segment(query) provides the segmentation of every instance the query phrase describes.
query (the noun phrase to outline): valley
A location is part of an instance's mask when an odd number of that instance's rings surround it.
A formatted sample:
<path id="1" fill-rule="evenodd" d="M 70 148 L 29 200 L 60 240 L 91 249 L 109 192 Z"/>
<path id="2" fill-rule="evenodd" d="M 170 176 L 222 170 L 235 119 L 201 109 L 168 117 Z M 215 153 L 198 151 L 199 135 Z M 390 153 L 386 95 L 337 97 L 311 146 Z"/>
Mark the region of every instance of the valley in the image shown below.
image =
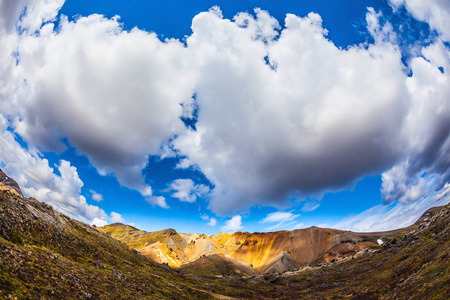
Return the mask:
<path id="1" fill-rule="evenodd" d="M 32 198 L 24 198 L 17 193 L 14 184 L 0 185 L 0 298 L 5 299 L 300 299 L 445 299 L 450 292 L 450 205 L 429 210 L 411 227 L 390 232 L 367 234 L 312 227 L 294 231 L 281 231 L 273 233 L 250 233 L 240 232 L 210 236 L 198 234 L 181 234 L 172 229 L 155 232 L 146 232 L 121 224 L 113 224 L 99 229 L 52 210 L 51 206 Z M 383 245 L 376 243 L 381 237 Z"/>

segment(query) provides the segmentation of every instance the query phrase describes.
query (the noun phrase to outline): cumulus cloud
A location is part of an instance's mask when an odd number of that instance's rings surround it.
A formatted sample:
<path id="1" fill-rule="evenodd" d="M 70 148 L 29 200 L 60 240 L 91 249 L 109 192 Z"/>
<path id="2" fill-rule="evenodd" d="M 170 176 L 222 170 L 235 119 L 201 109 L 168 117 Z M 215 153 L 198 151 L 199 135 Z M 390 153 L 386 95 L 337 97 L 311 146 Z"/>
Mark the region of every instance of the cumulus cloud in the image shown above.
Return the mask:
<path id="1" fill-rule="evenodd" d="M 103 195 L 100 194 L 91 189 L 90 192 L 92 196 L 91 195 L 92 200 L 99 202 L 101 202 L 103 199 Z"/>
<path id="2" fill-rule="evenodd" d="M 45 150 L 61 151 L 66 148 L 60 139 L 67 138 L 80 154 L 85 154 L 101 174 L 113 173 L 122 185 L 138 190 L 144 196 L 152 196 L 152 189 L 145 184 L 142 171 L 150 154 L 158 154 L 161 144 L 186 128 L 180 118 L 183 114 L 182 104 L 188 105 L 192 101 L 193 83 L 188 73 L 188 62 L 187 51 L 179 41 L 173 40 L 160 41 L 155 34 L 139 30 L 123 31 L 117 18 L 107 19 L 99 15 L 91 15 L 72 22 L 63 17 L 56 32 L 53 23 L 48 23 L 39 28 L 39 35 L 23 35 L 18 50 L 20 68 L 27 94 L 18 106 L 13 127 L 27 142 Z"/>
<path id="3" fill-rule="evenodd" d="M 113 223 L 124 223 L 125 221 L 123 217 L 122 218 L 121 214 L 115 212 L 111 212 L 109 219 L 110 222 Z"/>
<path id="4" fill-rule="evenodd" d="M 176 166 L 176 168 L 181 169 L 186 169 L 192 166 L 192 164 L 190 160 L 186 158 L 183 158 Z"/>
<path id="5" fill-rule="evenodd" d="M 201 218 L 203 220 L 208 221 L 208 225 L 212 227 L 215 227 L 217 224 L 217 219 L 209 216 L 205 214 L 206 215 L 202 215 Z"/>
<path id="6" fill-rule="evenodd" d="M 431 28 L 439 32 L 444 40 L 450 41 L 450 3 L 445 0 L 390 0 L 391 5 L 395 8 L 397 8 L 400 6 L 405 6 L 408 11 L 417 19 L 428 23 Z"/>
<path id="7" fill-rule="evenodd" d="M 393 6 L 403 5 L 417 18 L 426 22 L 441 35 L 407 64 L 413 75 L 407 76 L 395 33 L 389 23 L 380 22 L 381 14 L 369 8 L 366 18 L 368 30 L 375 41 L 340 49 L 329 40 L 319 15 L 311 13 L 304 17 L 287 14 L 284 28 L 265 11 L 257 9 L 254 16 L 242 12 L 231 20 L 224 19 L 218 7 L 194 16 L 191 35 L 186 40 L 186 45 L 176 40 L 160 41 L 155 34 L 136 29 L 124 32 L 117 17 L 110 19 L 96 14 L 70 22 L 63 17 L 56 31 L 52 22 L 64 0 L 10 2 L 0 0 L 0 63 L 0 107 L 6 123 L 30 145 L 42 151 L 63 151 L 65 146 L 60 139 L 65 138 L 96 167 L 100 174 L 114 174 L 122 185 L 138 190 L 153 205 L 168 208 L 165 197 L 153 195 L 152 187 L 146 185 L 142 172 L 149 154 L 164 157 L 183 156 L 177 168 L 198 167 L 213 185 L 209 207 L 216 214 L 233 214 L 257 203 L 283 208 L 312 195 L 344 188 L 366 175 L 383 173 L 382 195 L 386 205 L 400 200 L 402 204 L 418 202 L 428 192 L 441 188 L 450 178 L 450 107 L 450 59 L 448 45 L 441 41 L 449 41 L 448 21 L 449 5 L 441 1 L 390 0 Z M 58 167 L 65 171 L 63 182 L 70 181 L 73 188 L 67 189 L 56 179 L 50 189 L 63 190 L 79 202 L 75 207 L 85 207 L 76 214 L 107 219 L 100 211 L 94 212 L 77 193 L 81 186 L 71 165 L 62 163 Z M 180 179 L 171 183 L 175 198 L 192 203 L 207 190 L 199 192 L 191 179 Z M 196 128 L 187 128 L 179 117 L 192 118 L 193 106 L 198 107 Z M 19 34 L 13 28 L 24 5 L 28 5 L 26 15 L 17 23 L 26 30 Z M 316 209 L 318 202 L 304 205 L 304 211 Z"/>
<path id="8" fill-rule="evenodd" d="M 41 158 L 40 154 L 35 148 L 25 149 L 16 141 L 14 135 L 7 128 L 7 121 L 0 114 L 0 161 L 6 174 L 15 179 L 21 188 L 25 196 L 29 197 L 33 197 L 49 204 L 58 211 L 86 222 L 89 222 L 95 218 L 106 220 L 107 216 L 105 212 L 97 206 L 89 205 L 86 201 L 85 197 L 81 195 L 82 182 L 75 167 L 71 166 L 70 162 L 63 160 L 62 159 L 56 167 L 59 171 L 59 175 L 57 175 L 46 159 Z"/>
<path id="9" fill-rule="evenodd" d="M 281 227 L 288 227 L 296 223 L 294 220 L 298 218 L 301 214 L 293 214 L 292 211 L 288 212 L 284 212 L 278 211 L 280 212 L 276 212 L 268 214 L 262 221 L 261 219 L 261 223 L 265 224 L 266 223 L 276 223 L 276 224 L 266 229 L 266 230 L 270 231 L 271 230 L 278 229 Z"/>
<path id="10" fill-rule="evenodd" d="M 204 196 L 209 193 L 209 187 L 202 184 L 196 184 L 190 179 L 175 179 L 170 185 L 170 190 L 174 191 L 171 196 L 180 200 L 180 201 L 192 203 L 196 201 L 196 199 Z"/>
<path id="11" fill-rule="evenodd" d="M 450 96 L 450 52 L 442 42 L 438 41 L 422 50 L 423 57 L 414 58 L 411 63 L 412 76 L 406 79 L 407 88 L 411 98 L 410 105 L 403 129 L 405 134 L 408 138 L 408 147 L 403 159 L 389 170 L 383 173 L 382 177 L 383 181 L 382 190 L 383 199 L 387 203 L 398 201 L 405 203 L 417 201 L 432 191 L 439 189 L 450 180 L 450 104 L 448 100 Z"/>
<path id="12" fill-rule="evenodd" d="M 151 196 L 145 198 L 147 202 L 153 205 L 154 206 L 158 206 L 165 209 L 169 209 L 170 208 L 166 202 L 166 199 L 162 196 Z"/>
<path id="13" fill-rule="evenodd" d="M 232 231 L 234 232 L 243 228 L 242 223 L 242 219 L 240 215 L 237 215 L 226 221 L 225 225 L 221 227 L 221 230 L 225 232 Z"/>
<path id="14" fill-rule="evenodd" d="M 278 23 L 265 12 L 257 10 L 256 17 L 243 13 L 238 15 L 234 22 L 224 19 L 215 11 L 198 14 L 193 21 L 193 33 L 187 40 L 188 49 L 195 53 L 199 70 L 196 99 L 199 107 L 197 129 L 189 131 L 175 139 L 174 146 L 200 168 L 215 186 L 209 208 L 218 213 L 229 213 L 259 203 L 282 206 L 283 201 L 327 189 L 339 188 L 369 173 L 380 172 L 395 162 L 403 151 L 405 142 L 401 129 L 408 103 L 401 53 L 396 46 L 382 40 L 375 44 L 356 46 L 346 50 L 339 49 L 327 39 L 320 16 L 312 13 L 303 18 L 288 14 L 285 20 L 285 27 L 278 36 Z"/>
<path id="15" fill-rule="evenodd" d="M 217 219 L 215 218 L 210 218 L 209 222 L 208 223 L 209 226 L 215 227 L 217 223 Z"/>
<path id="16" fill-rule="evenodd" d="M 48 0 L 44 1 L 36 0 L 17 0 L 13 1 L 9 0 L 0 0 L 0 30 L 8 31 L 12 31 L 16 24 L 24 30 L 30 31 L 32 33 L 39 29 L 44 22 L 50 21 L 54 20 L 65 1 L 66 0 Z M 20 20 L 18 20 L 25 7 L 27 8 Z"/>
<path id="17" fill-rule="evenodd" d="M 108 222 L 106 220 L 102 219 L 100 219 L 96 217 L 97 218 L 94 218 L 90 224 L 91 225 L 93 225 L 97 227 L 102 227 L 108 225 Z"/>

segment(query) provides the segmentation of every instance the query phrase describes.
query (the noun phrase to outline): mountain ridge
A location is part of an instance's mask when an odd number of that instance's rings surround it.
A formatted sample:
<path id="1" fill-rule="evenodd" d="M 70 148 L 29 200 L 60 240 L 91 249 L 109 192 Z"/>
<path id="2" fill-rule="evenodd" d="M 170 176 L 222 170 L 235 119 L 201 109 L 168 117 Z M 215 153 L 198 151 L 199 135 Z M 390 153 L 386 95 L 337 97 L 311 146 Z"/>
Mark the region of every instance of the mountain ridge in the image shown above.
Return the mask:
<path id="1" fill-rule="evenodd" d="M 308 265 L 315 265 L 345 258 L 365 249 L 376 249 L 380 247 L 378 240 L 388 241 L 399 237 L 416 228 L 421 221 L 431 216 L 442 207 L 428 209 L 413 225 L 406 228 L 381 232 L 357 232 L 312 226 L 307 228 L 290 231 L 284 230 L 273 232 L 257 232 L 253 233 L 239 231 L 231 233 L 219 233 L 215 235 L 208 235 L 196 233 L 179 233 L 172 229 L 168 229 L 152 232 L 148 232 L 126 225 L 119 223 L 104 226 L 97 229 L 125 243 L 131 248 L 159 263 L 165 263 L 172 267 L 200 274 L 212 273 L 207 267 L 214 263 L 203 258 L 207 256 L 216 255 L 213 261 L 223 260 L 222 265 L 228 263 L 231 267 L 215 274 L 216 275 L 227 275 L 231 273 L 235 273 L 244 275 L 278 273 L 299 269 Z M 197 266 L 196 261 L 201 259 Z M 248 267 L 254 270 L 249 272 Z M 245 266 L 238 265 L 236 262 Z"/>

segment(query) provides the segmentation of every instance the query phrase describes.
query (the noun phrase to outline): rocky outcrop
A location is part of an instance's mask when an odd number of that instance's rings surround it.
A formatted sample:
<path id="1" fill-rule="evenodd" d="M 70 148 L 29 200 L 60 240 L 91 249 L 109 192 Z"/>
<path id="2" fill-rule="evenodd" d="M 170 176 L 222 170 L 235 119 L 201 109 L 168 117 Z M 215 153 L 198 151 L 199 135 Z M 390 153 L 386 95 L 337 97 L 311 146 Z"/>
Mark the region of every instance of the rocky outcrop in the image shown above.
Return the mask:
<path id="1" fill-rule="evenodd" d="M 0 190 L 12 192 L 11 193 L 18 196 L 23 197 L 22 191 L 21 190 L 19 186 L 13 179 L 9 177 L 0 169 Z"/>

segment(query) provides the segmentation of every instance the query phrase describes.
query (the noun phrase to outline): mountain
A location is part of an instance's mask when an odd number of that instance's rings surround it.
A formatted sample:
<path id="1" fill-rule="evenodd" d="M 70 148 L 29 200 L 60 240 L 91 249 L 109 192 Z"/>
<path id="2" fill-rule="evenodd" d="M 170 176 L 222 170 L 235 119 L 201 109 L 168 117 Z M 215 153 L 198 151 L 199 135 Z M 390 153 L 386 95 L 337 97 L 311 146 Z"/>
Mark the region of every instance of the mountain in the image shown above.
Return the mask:
<path id="1" fill-rule="evenodd" d="M 285 272 L 281 274 L 263 275 L 248 277 L 205 277 L 205 283 L 217 293 L 240 299 L 362 299 L 366 300 L 377 299 L 449 299 L 450 291 L 450 204 L 439 209 L 428 211 L 415 226 L 413 230 L 408 232 L 400 238 L 387 239 L 381 248 L 374 250 L 367 249 L 341 260 L 318 265 L 314 267 L 307 267 L 291 272 Z"/>
<path id="2" fill-rule="evenodd" d="M 203 299 L 215 298 L 213 292 L 203 289 L 195 278 L 185 276 L 168 267 L 156 263 L 107 235 L 84 223 L 72 219 L 53 210 L 50 206 L 35 199 L 18 196 L 16 188 L 0 191 L 0 299 L 42 299 L 46 298 L 61 299 Z"/>
<path id="3" fill-rule="evenodd" d="M 0 191 L 8 191 L 18 196 L 23 197 L 22 191 L 21 190 L 19 186 L 13 179 L 9 177 L 0 169 Z"/>
<path id="4" fill-rule="evenodd" d="M 254 275 L 247 265 L 227 254 L 217 253 L 202 255 L 194 261 L 183 265 L 178 271 L 163 264 L 159 264 L 94 227 L 72 219 L 53 210 L 50 206 L 35 199 L 18 196 L 16 190 L 0 190 L 0 299 L 447 299 L 450 292 L 450 204 L 445 207 L 430 209 L 410 228 L 384 233 L 363 234 L 327 229 L 312 228 L 291 232 L 266 233 L 251 234 L 247 233 L 221 234 L 210 237 L 198 234 L 184 235 L 170 229 L 154 233 L 147 233 L 132 227 L 119 224 L 108 225 L 112 235 L 135 237 L 135 248 L 145 249 L 154 244 L 159 244 L 160 249 L 172 248 L 173 257 L 184 257 L 179 252 L 179 247 L 185 247 L 186 256 L 194 257 L 208 248 L 212 252 L 230 248 L 236 257 L 246 257 L 259 246 L 275 257 L 261 264 L 260 273 L 268 269 L 276 271 L 298 263 L 298 257 L 315 258 L 310 265 L 282 273 Z M 326 248 L 323 252 L 310 250 L 303 256 L 282 247 L 290 245 L 291 238 L 301 240 L 309 237 L 304 248 L 300 247 L 291 249 L 306 249 L 308 244 Z M 373 244 L 372 238 L 384 239 L 384 245 L 365 248 L 364 243 Z M 283 249 L 276 254 L 274 249 Z M 358 246 L 365 249 L 358 252 Z"/>
<path id="5" fill-rule="evenodd" d="M 359 233 L 314 227 L 290 231 L 283 231 L 264 233 L 250 233 L 246 232 L 222 233 L 211 236 L 200 234 L 188 234 L 178 233 L 172 229 L 154 232 L 145 232 L 130 226 L 116 223 L 102 227 L 97 229 L 117 239 L 146 256 L 159 263 L 166 263 L 173 267 L 199 274 L 212 274 L 210 266 L 215 260 L 227 261 L 228 268 L 217 268 L 214 275 L 227 275 L 234 272 L 238 274 L 264 274 L 279 273 L 300 268 L 315 263 L 324 263 L 350 256 L 366 248 L 373 249 L 379 247 L 377 241 L 381 236 L 392 237 L 397 233 Z M 215 255 L 212 261 L 207 257 Z"/>

